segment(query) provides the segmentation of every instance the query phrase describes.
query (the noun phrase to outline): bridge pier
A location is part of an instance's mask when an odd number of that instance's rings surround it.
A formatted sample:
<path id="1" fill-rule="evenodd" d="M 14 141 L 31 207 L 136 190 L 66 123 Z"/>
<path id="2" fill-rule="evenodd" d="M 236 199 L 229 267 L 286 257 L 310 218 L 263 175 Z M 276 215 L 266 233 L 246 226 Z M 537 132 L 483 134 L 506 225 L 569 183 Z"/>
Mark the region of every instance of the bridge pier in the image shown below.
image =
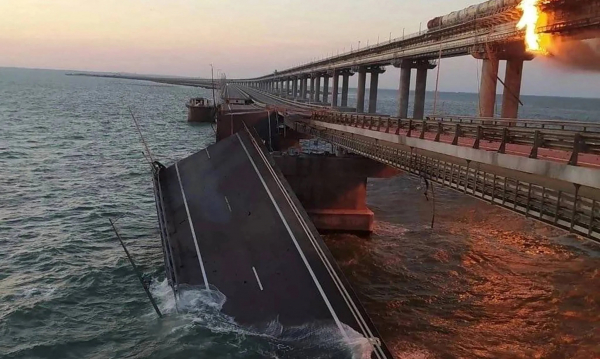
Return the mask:
<path id="1" fill-rule="evenodd" d="M 498 79 L 499 60 L 496 58 L 484 58 L 482 66 L 482 74 L 479 98 L 479 116 L 493 118 L 495 113 L 496 91 Z"/>
<path id="2" fill-rule="evenodd" d="M 423 119 L 424 115 L 425 98 L 426 94 L 426 90 L 427 68 L 417 68 L 416 84 L 415 91 L 415 96 L 413 114 L 413 119 Z"/>
<path id="3" fill-rule="evenodd" d="M 494 48 L 492 52 L 487 48 L 478 48 L 471 54 L 477 59 L 482 60 L 482 76 L 479 97 L 479 116 L 492 118 L 495 116 L 495 112 L 499 62 L 506 59 L 506 69 L 504 82 L 501 117 L 517 119 L 518 115 L 523 67 L 524 61 L 532 60 L 534 56 L 526 51 L 524 43 L 520 42 L 513 42 Z"/>
<path id="4" fill-rule="evenodd" d="M 350 71 L 346 71 L 342 72 L 342 86 L 341 103 L 341 107 L 347 107 L 348 105 L 348 95 L 349 81 L 349 77 L 353 75 Z"/>
<path id="5" fill-rule="evenodd" d="M 291 96 L 292 98 L 296 98 L 298 95 L 298 78 L 296 77 L 294 77 L 292 81 L 292 92 Z"/>
<path id="6" fill-rule="evenodd" d="M 522 59 L 511 59 L 507 60 L 505 76 L 505 88 L 503 92 L 502 109 L 501 118 L 512 118 L 516 119 L 518 117 L 519 103 L 521 89 L 522 75 L 524 60 Z"/>
<path id="7" fill-rule="evenodd" d="M 321 75 L 320 74 L 316 74 L 315 79 L 315 100 L 316 102 L 320 102 L 320 98 L 321 86 L 320 81 L 321 79 Z"/>
<path id="8" fill-rule="evenodd" d="M 314 102 L 315 98 L 315 76 L 313 73 L 310 78 L 310 87 L 309 96 L 310 102 Z"/>
<path id="9" fill-rule="evenodd" d="M 386 69 L 379 67 L 373 67 L 369 70 L 370 74 L 370 83 L 369 102 L 368 113 L 376 113 L 377 104 L 378 86 L 378 78 L 379 74 L 384 73 Z"/>
<path id="10" fill-rule="evenodd" d="M 329 102 L 329 78 L 328 74 L 324 74 L 323 77 L 323 97 L 322 101 L 325 105 L 326 104 Z"/>
<path id="11" fill-rule="evenodd" d="M 399 171 L 369 159 L 357 156 L 338 156 L 307 155 L 303 154 L 299 156 L 277 155 L 272 156 L 317 229 L 329 231 L 348 231 L 369 232 L 373 230 L 374 213 L 367 207 L 366 201 L 367 191 L 366 192 L 367 178 L 388 178 L 397 175 Z"/>
<path id="12" fill-rule="evenodd" d="M 308 76 L 302 76 L 301 82 L 301 86 L 300 88 L 302 89 L 300 95 L 300 97 L 303 101 L 306 100 L 306 97 L 308 93 Z"/>
<path id="13" fill-rule="evenodd" d="M 366 68 L 362 66 L 358 68 L 358 82 L 357 95 L 356 112 L 359 113 L 363 113 L 364 111 L 365 94 L 366 78 Z"/>
<path id="14" fill-rule="evenodd" d="M 339 71 L 334 69 L 333 73 L 332 96 L 331 107 L 333 108 L 337 107 L 338 103 L 339 82 Z"/>
<path id="15" fill-rule="evenodd" d="M 394 62 L 392 66 L 401 68 L 399 87 L 398 102 L 398 118 L 408 118 L 408 114 L 410 91 L 411 73 L 413 68 L 416 68 L 417 72 L 415 91 L 415 98 L 412 118 L 417 119 L 423 119 L 425 110 L 426 86 L 428 70 L 435 68 L 435 65 L 426 60 L 418 60 L 405 59 Z"/>
<path id="16" fill-rule="evenodd" d="M 282 79 L 280 81 L 280 96 L 283 97 L 285 96 L 285 88 L 284 90 L 285 81 L 286 80 Z"/>
<path id="17" fill-rule="evenodd" d="M 416 84 L 415 93 L 415 97 L 413 115 L 413 119 L 423 119 L 425 110 L 426 87 L 427 77 L 428 70 L 434 67 L 427 61 L 421 61 L 417 66 Z"/>
<path id="18" fill-rule="evenodd" d="M 412 72 L 410 65 L 402 65 L 401 70 L 399 90 L 399 100 L 398 117 L 402 119 L 408 118 L 408 111 L 410 91 L 411 72 Z"/>

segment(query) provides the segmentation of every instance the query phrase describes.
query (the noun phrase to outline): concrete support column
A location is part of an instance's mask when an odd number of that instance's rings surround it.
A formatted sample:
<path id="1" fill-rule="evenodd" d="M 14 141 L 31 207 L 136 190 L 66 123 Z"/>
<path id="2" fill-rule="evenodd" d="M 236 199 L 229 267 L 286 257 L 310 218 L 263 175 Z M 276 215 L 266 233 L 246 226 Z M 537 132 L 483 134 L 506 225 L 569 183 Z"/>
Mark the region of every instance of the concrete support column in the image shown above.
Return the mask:
<path id="1" fill-rule="evenodd" d="M 366 84 L 366 68 L 362 67 L 360 67 L 358 71 L 358 80 L 357 97 L 356 112 L 359 113 L 363 113 L 364 111 L 365 90 Z"/>
<path id="2" fill-rule="evenodd" d="M 323 78 L 323 103 L 328 103 L 329 99 L 329 77 L 326 73 Z"/>
<path id="3" fill-rule="evenodd" d="M 427 74 L 428 70 L 427 66 L 418 66 L 417 69 L 416 83 L 415 94 L 415 100 L 413 114 L 413 119 L 423 119 L 424 117 L 425 98 L 426 94 L 426 88 Z"/>
<path id="4" fill-rule="evenodd" d="M 483 59 L 482 74 L 479 98 L 480 117 L 494 117 L 496 97 L 496 91 L 498 75 L 499 61 L 498 59 Z"/>
<path id="5" fill-rule="evenodd" d="M 296 98 L 298 94 L 298 79 L 296 78 L 294 78 L 292 84 L 292 95 L 291 93 L 292 98 Z"/>
<path id="6" fill-rule="evenodd" d="M 379 74 L 384 72 L 384 69 L 380 68 L 372 68 L 370 72 L 370 85 L 369 102 L 368 113 L 376 113 L 377 104 L 378 86 L 378 78 Z"/>
<path id="7" fill-rule="evenodd" d="M 522 75 L 524 60 L 522 59 L 512 59 L 507 61 L 506 70 L 504 83 L 506 84 L 503 92 L 502 107 L 502 111 L 501 118 L 512 118 L 516 119 L 518 116 L 519 102 L 521 87 Z"/>
<path id="8" fill-rule="evenodd" d="M 399 100 L 398 117 L 404 119 L 408 118 L 408 108 L 409 104 L 410 90 L 411 74 L 412 70 L 410 66 L 402 66 L 401 69 L 399 89 Z"/>
<path id="9" fill-rule="evenodd" d="M 315 77 L 316 76 L 312 75 L 310 81 L 310 89 L 309 96 L 310 102 L 314 102 L 315 100 Z"/>
<path id="10" fill-rule="evenodd" d="M 283 80 L 280 80 L 280 96 L 285 96 L 285 91 L 284 87 L 285 83 L 285 80 L 281 79 Z"/>
<path id="11" fill-rule="evenodd" d="M 302 90 L 301 97 L 304 101 L 307 97 L 308 83 L 308 77 L 304 77 L 301 79 L 302 83 Z"/>
<path id="12" fill-rule="evenodd" d="M 332 96 L 331 107 L 337 107 L 338 103 L 339 80 L 339 71 L 335 70 L 334 69 L 333 73 Z"/>
<path id="13" fill-rule="evenodd" d="M 342 86 L 341 103 L 341 107 L 347 107 L 348 105 L 348 95 L 349 81 L 350 73 L 344 72 L 342 76 L 343 76 L 342 81 Z"/>
<path id="14" fill-rule="evenodd" d="M 320 82 L 321 78 L 320 74 L 317 74 L 315 80 L 315 100 L 316 102 L 320 102 L 321 87 L 321 83 Z"/>
<path id="15" fill-rule="evenodd" d="M 292 92 L 292 80 L 290 77 L 287 81 L 286 93 L 286 97 L 289 97 Z"/>

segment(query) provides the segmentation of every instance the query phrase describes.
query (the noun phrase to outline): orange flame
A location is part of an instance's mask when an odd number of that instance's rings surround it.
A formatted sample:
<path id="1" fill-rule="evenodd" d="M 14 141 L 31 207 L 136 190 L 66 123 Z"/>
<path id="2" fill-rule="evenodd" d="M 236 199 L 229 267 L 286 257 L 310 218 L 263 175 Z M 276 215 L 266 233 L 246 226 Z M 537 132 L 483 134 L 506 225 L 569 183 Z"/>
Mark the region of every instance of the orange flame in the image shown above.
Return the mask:
<path id="1" fill-rule="evenodd" d="M 521 0 L 521 3 L 517 7 L 523 11 L 523 15 L 517 25 L 518 30 L 525 30 L 525 41 L 528 52 L 542 52 L 542 48 L 540 44 L 540 36 L 536 32 L 537 23 L 540 17 L 540 10 L 538 7 L 540 0 Z"/>

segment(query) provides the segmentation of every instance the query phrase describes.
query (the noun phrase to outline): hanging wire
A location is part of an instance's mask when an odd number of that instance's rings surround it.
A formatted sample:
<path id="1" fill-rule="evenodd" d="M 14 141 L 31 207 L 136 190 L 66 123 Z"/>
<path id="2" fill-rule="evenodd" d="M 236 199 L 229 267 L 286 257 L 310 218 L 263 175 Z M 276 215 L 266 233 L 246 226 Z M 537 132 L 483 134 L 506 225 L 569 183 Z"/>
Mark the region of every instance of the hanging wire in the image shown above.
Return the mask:
<path id="1" fill-rule="evenodd" d="M 145 149 L 147 155 L 150 159 L 151 164 L 150 162 L 151 167 L 155 160 L 143 135 L 141 129 L 137 120 L 130 106 L 127 106 L 128 110 L 137 130 L 140 137 L 140 139 Z M 146 157 L 146 155 L 143 156 Z"/>

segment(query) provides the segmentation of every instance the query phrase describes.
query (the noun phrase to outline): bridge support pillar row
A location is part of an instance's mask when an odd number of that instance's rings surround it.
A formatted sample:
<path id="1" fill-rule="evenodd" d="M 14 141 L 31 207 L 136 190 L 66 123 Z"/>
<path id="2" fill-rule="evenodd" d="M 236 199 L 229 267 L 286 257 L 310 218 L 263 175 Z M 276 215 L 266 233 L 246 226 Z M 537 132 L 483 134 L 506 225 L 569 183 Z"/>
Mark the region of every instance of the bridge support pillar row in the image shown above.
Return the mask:
<path id="1" fill-rule="evenodd" d="M 321 89 L 321 85 L 320 83 L 321 77 L 320 75 L 316 75 L 315 82 L 315 100 L 316 102 L 320 102 Z"/>
<path id="2" fill-rule="evenodd" d="M 493 118 L 495 112 L 496 92 L 498 75 L 499 61 L 498 59 L 483 59 L 481 83 L 479 97 L 479 116 Z"/>
<path id="3" fill-rule="evenodd" d="M 343 73 L 342 78 L 342 86 L 341 103 L 341 107 L 347 107 L 348 105 L 348 98 L 349 78 L 350 74 L 348 73 Z"/>
<path id="4" fill-rule="evenodd" d="M 411 74 L 412 70 L 410 66 L 402 66 L 401 69 L 399 89 L 399 102 L 398 117 L 402 119 L 408 118 L 408 111 L 410 91 Z"/>
<path id="5" fill-rule="evenodd" d="M 366 70 L 364 67 L 360 67 L 358 71 L 358 80 L 357 97 L 356 112 L 359 113 L 363 113 L 364 111 L 365 92 L 366 82 Z"/>
<path id="6" fill-rule="evenodd" d="M 329 102 L 329 77 L 327 74 L 323 76 L 323 103 L 326 104 Z"/>
<path id="7" fill-rule="evenodd" d="M 417 69 L 416 83 L 413 116 L 414 119 L 423 119 L 424 115 L 426 91 L 426 87 L 427 77 L 428 68 L 424 66 L 418 66 Z"/>
<path id="8" fill-rule="evenodd" d="M 339 72 L 335 70 L 334 70 L 333 75 L 332 94 L 331 108 L 337 107 L 338 103 L 339 80 Z"/>
<path id="9" fill-rule="evenodd" d="M 369 100 L 368 113 L 376 113 L 377 106 L 378 84 L 378 77 L 380 73 L 383 73 L 383 70 L 377 68 L 373 68 L 370 73 L 370 85 Z"/>
<path id="10" fill-rule="evenodd" d="M 514 60 L 507 60 L 505 78 L 505 87 L 503 92 L 502 107 L 502 112 L 501 117 L 514 119 L 518 118 L 519 102 L 521 87 L 522 75 L 524 60 L 522 59 L 516 59 Z"/>
<path id="11" fill-rule="evenodd" d="M 315 80 L 316 80 L 314 76 L 311 76 L 310 83 L 310 87 L 309 96 L 310 102 L 314 102 L 315 98 Z"/>

